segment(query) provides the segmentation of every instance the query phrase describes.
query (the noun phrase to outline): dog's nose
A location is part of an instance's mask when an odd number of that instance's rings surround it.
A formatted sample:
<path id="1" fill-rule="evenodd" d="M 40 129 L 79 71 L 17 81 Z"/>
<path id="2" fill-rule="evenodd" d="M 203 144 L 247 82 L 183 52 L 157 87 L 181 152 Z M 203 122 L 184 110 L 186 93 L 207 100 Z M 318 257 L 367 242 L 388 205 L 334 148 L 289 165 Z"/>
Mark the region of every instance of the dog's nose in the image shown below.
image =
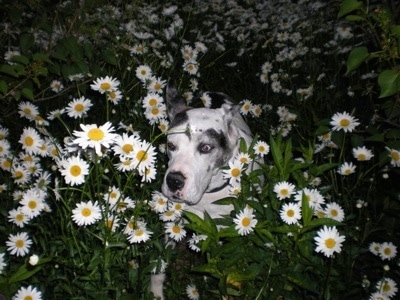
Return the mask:
<path id="1" fill-rule="evenodd" d="M 166 180 L 168 187 L 172 192 L 174 192 L 180 189 L 184 186 L 185 180 L 185 178 L 181 172 L 171 172 L 167 175 Z"/>

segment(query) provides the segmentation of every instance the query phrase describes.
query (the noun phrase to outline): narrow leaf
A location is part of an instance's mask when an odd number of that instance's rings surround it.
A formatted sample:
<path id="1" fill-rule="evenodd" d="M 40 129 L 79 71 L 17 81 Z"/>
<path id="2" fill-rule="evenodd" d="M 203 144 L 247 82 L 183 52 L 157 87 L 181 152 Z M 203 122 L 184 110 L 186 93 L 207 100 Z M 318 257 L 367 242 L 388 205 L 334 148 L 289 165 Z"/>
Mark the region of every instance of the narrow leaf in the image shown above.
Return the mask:
<path id="1" fill-rule="evenodd" d="M 347 62 L 347 68 L 346 75 L 347 75 L 352 71 L 359 67 L 362 63 L 368 59 L 369 55 L 368 49 L 365 47 L 357 47 L 353 49 L 349 55 Z"/>

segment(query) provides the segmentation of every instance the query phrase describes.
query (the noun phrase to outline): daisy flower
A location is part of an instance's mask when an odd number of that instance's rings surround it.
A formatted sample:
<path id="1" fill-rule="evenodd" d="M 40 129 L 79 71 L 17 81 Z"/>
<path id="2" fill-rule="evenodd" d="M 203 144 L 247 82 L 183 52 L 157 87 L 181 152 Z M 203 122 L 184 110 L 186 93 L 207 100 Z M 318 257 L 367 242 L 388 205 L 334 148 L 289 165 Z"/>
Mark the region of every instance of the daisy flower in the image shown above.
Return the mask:
<path id="1" fill-rule="evenodd" d="M 50 87 L 53 92 L 58 93 L 64 89 L 64 87 L 62 83 L 60 83 L 62 82 L 58 80 L 54 80 L 50 83 Z"/>
<path id="2" fill-rule="evenodd" d="M 279 182 L 276 184 L 274 186 L 273 190 L 276 194 L 278 199 L 281 200 L 285 199 L 286 198 L 290 198 L 295 192 L 295 187 L 293 184 L 286 182 L 288 181 L 282 181 L 284 182 Z"/>
<path id="3" fill-rule="evenodd" d="M 136 228 L 134 228 L 127 238 L 128 240 L 131 244 L 145 242 L 150 239 L 150 238 L 153 233 L 146 228 L 145 224 L 139 224 L 141 225 Z"/>
<path id="4" fill-rule="evenodd" d="M 342 130 L 345 132 L 352 132 L 355 128 L 357 126 L 360 124 L 357 119 L 356 119 L 346 112 L 342 113 L 336 113 L 332 118 L 329 124 L 333 126 L 332 130 L 337 131 Z"/>
<path id="5" fill-rule="evenodd" d="M 104 77 L 101 77 L 95 80 L 90 86 L 92 90 L 98 91 L 102 94 L 110 92 L 115 91 L 117 90 L 120 83 L 118 80 L 108 76 Z"/>
<path id="6" fill-rule="evenodd" d="M 151 92 L 156 92 L 154 93 L 162 94 L 163 93 L 163 89 L 166 85 L 166 81 L 159 78 L 153 76 L 151 79 L 150 83 L 148 86 L 148 90 Z"/>
<path id="7" fill-rule="evenodd" d="M 22 146 L 22 148 L 26 153 L 31 154 L 35 154 L 39 153 L 40 149 L 41 146 L 43 142 L 39 134 L 34 128 L 30 127 L 26 128 L 24 128 L 20 138 L 19 142 Z"/>
<path id="8" fill-rule="evenodd" d="M 186 293 L 189 299 L 193 300 L 197 300 L 201 297 L 200 296 L 197 289 L 195 285 L 191 284 L 186 287 Z"/>
<path id="9" fill-rule="evenodd" d="M 386 147 L 386 149 L 390 152 L 389 156 L 391 159 L 391 160 L 390 164 L 395 167 L 400 167 L 400 151 Z"/>
<path id="10" fill-rule="evenodd" d="M 137 150 L 136 150 L 133 158 L 139 172 L 143 172 L 147 169 L 151 168 L 153 165 L 155 161 L 156 152 L 154 147 L 149 143 L 145 141 L 142 141 L 139 145 Z"/>
<path id="11" fill-rule="evenodd" d="M 111 207 L 115 206 L 120 199 L 121 197 L 121 192 L 118 187 L 112 186 L 114 187 L 110 187 L 108 193 L 106 193 L 103 195 L 103 199 L 108 203 L 112 206 Z"/>
<path id="12" fill-rule="evenodd" d="M 235 183 L 235 184 L 230 186 L 229 191 L 229 195 L 233 196 L 234 197 L 238 197 L 238 196 L 241 192 L 241 184 L 239 183 Z"/>
<path id="13" fill-rule="evenodd" d="M 10 155 L 10 144 L 7 140 L 3 139 L 0 139 L 0 157 L 6 157 Z"/>
<path id="14" fill-rule="evenodd" d="M 342 244 L 345 240 L 345 236 L 341 236 L 337 230 L 335 226 L 331 227 L 325 226 L 317 232 L 317 236 L 313 238 L 315 239 L 317 246 L 315 251 L 323 253 L 327 257 L 332 256 L 335 252 L 340 254 L 341 250 Z"/>
<path id="15" fill-rule="evenodd" d="M 130 135 L 130 137 L 127 133 L 123 133 L 121 137 L 121 135 L 116 135 L 114 139 L 115 144 L 112 148 L 114 152 L 114 154 L 118 155 L 131 156 L 135 153 L 132 152 L 137 148 L 140 143 L 140 138 L 139 138 L 135 135 Z"/>
<path id="16" fill-rule="evenodd" d="M 254 145 L 253 149 L 256 155 L 260 155 L 262 158 L 265 154 L 266 155 L 269 153 L 270 149 L 269 145 L 265 142 L 261 141 L 259 141 Z"/>
<path id="17" fill-rule="evenodd" d="M 2 274 L 2 272 L 6 266 L 8 264 L 6 264 L 4 256 L 5 256 L 5 253 L 0 253 L 0 274 Z"/>
<path id="18" fill-rule="evenodd" d="M 181 241 L 186 235 L 186 231 L 181 223 L 169 222 L 165 224 L 165 232 L 168 233 L 170 238 L 177 242 Z"/>
<path id="19" fill-rule="evenodd" d="M 150 202 L 149 203 L 150 208 L 157 213 L 162 213 L 168 210 L 168 198 L 167 198 L 160 192 L 156 191 L 152 193 L 152 198 Z"/>
<path id="20" fill-rule="evenodd" d="M 247 115 L 251 110 L 253 104 L 252 104 L 251 100 L 246 99 L 244 100 L 243 100 L 241 104 L 242 104 L 240 109 L 240 113 L 243 115 Z"/>
<path id="21" fill-rule="evenodd" d="M 200 252 L 201 248 L 200 250 L 199 244 L 200 242 L 205 240 L 207 239 L 207 235 L 202 235 L 204 234 L 196 235 L 194 232 L 191 239 L 190 237 L 189 241 L 188 239 L 189 248 L 194 251 L 196 252 Z"/>
<path id="22" fill-rule="evenodd" d="M 369 300 L 389 300 L 391 299 L 382 293 L 378 292 L 375 292 L 371 294 Z"/>
<path id="23" fill-rule="evenodd" d="M 136 76 L 140 81 L 144 82 L 149 79 L 151 78 L 152 74 L 151 68 L 149 66 L 145 65 L 140 65 L 142 66 L 137 67 L 135 72 Z"/>
<path id="24" fill-rule="evenodd" d="M 156 93 L 150 92 L 143 98 L 142 103 L 142 108 L 143 106 L 146 110 L 147 109 L 154 107 L 157 107 L 164 103 L 164 101 L 162 97 Z"/>
<path id="25" fill-rule="evenodd" d="M 236 224 L 235 229 L 238 230 L 238 233 L 243 236 L 248 234 L 252 232 L 257 223 L 258 222 L 253 213 L 253 210 L 246 207 L 246 208 L 237 214 L 233 221 Z"/>
<path id="26" fill-rule="evenodd" d="M 397 283 L 393 280 L 390 278 L 385 278 L 376 283 L 376 287 L 380 293 L 390 298 L 394 297 L 397 293 L 398 292 Z"/>
<path id="27" fill-rule="evenodd" d="M 356 166 L 351 162 L 350 163 L 346 162 L 345 162 L 339 167 L 338 172 L 338 173 L 344 176 L 346 176 L 355 173 Z"/>
<path id="28" fill-rule="evenodd" d="M 380 256 L 382 260 L 390 260 L 397 256 L 397 247 L 391 242 L 385 242 L 381 244 L 379 250 L 379 256 Z"/>
<path id="29" fill-rule="evenodd" d="M 212 100 L 208 93 L 203 93 L 200 97 L 201 102 L 203 103 L 204 107 L 209 108 L 210 108 L 212 104 Z"/>
<path id="30" fill-rule="evenodd" d="M 260 104 L 256 104 L 251 107 L 251 112 L 253 116 L 257 118 L 258 117 L 261 115 L 262 111 L 261 105 Z"/>
<path id="31" fill-rule="evenodd" d="M 139 171 L 139 174 L 142 178 L 141 182 L 149 182 L 153 181 L 156 177 L 157 173 L 157 169 L 153 166 L 152 166 L 148 168 L 147 168 L 143 171 Z"/>
<path id="32" fill-rule="evenodd" d="M 44 193 L 40 193 L 39 190 L 31 189 L 30 189 L 25 192 L 21 201 L 20 202 L 21 208 L 21 212 L 26 216 L 31 219 L 39 215 L 44 208 Z"/>
<path id="33" fill-rule="evenodd" d="M 367 161 L 371 159 L 374 155 L 372 154 L 371 150 L 368 149 L 365 146 L 361 147 L 353 148 L 352 151 L 354 158 L 355 158 L 359 161 Z"/>
<path id="34" fill-rule="evenodd" d="M 345 214 L 343 208 L 338 204 L 334 202 L 330 203 L 328 203 L 325 208 L 324 213 L 327 218 L 330 218 L 339 222 L 341 222 L 344 220 Z"/>
<path id="35" fill-rule="evenodd" d="M 287 224 L 291 225 L 292 224 L 298 224 L 298 223 L 301 218 L 301 211 L 299 203 L 285 203 L 282 207 L 280 211 L 280 216 L 283 221 Z"/>
<path id="36" fill-rule="evenodd" d="M 106 122 L 105 124 L 99 127 L 95 124 L 86 125 L 84 124 L 80 124 L 82 131 L 74 131 L 73 134 L 78 138 L 73 141 L 74 144 L 77 144 L 84 149 L 88 148 L 94 148 L 97 155 L 102 157 L 101 147 L 109 148 L 114 141 L 116 135 L 111 132 L 115 131 L 110 122 Z"/>
<path id="37" fill-rule="evenodd" d="M 8 240 L 7 242 L 6 240 L 7 249 L 10 253 L 12 255 L 21 256 L 25 256 L 29 251 L 32 242 L 27 233 L 26 232 L 23 232 L 19 233 L 15 234 L 17 235 L 10 234 Z"/>
<path id="38" fill-rule="evenodd" d="M 119 226 L 120 219 L 117 217 L 113 215 L 110 215 L 104 220 L 104 224 L 106 228 L 112 232 L 115 232 L 116 230 Z"/>
<path id="39" fill-rule="evenodd" d="M 97 202 L 92 203 L 92 201 L 87 201 L 89 202 L 81 202 L 77 204 L 75 209 L 72 210 L 72 218 L 75 223 L 79 226 L 84 226 L 93 224 L 98 221 L 101 217 L 101 211 L 99 206 Z"/>
<path id="40" fill-rule="evenodd" d="M 125 157 L 126 156 L 121 156 L 120 158 L 120 162 L 115 164 L 114 165 L 118 171 L 124 172 L 128 172 L 134 170 L 136 166 L 133 159 Z"/>
<path id="41" fill-rule="evenodd" d="M 41 300 L 42 298 L 42 293 L 34 287 L 30 285 L 27 288 L 23 287 L 21 287 L 13 297 L 12 300 Z"/>
<path id="42" fill-rule="evenodd" d="M 369 251 L 373 254 L 377 256 L 379 255 L 380 247 L 381 249 L 381 244 L 374 242 L 372 242 L 369 246 Z"/>
<path id="43" fill-rule="evenodd" d="M 108 100 L 115 105 L 119 103 L 123 96 L 121 92 L 118 90 L 114 90 L 116 91 L 111 91 L 107 93 L 107 100 Z"/>
<path id="44" fill-rule="evenodd" d="M 159 120 L 164 119 L 167 117 L 165 104 L 160 104 L 160 105 L 147 108 L 144 114 L 147 120 L 149 120 L 149 122 L 151 125 L 155 124 L 159 122 Z"/>
<path id="45" fill-rule="evenodd" d="M 199 69 L 199 67 L 198 63 L 194 61 L 189 61 L 191 62 L 184 63 L 183 66 L 183 70 L 190 74 L 191 75 L 196 75 Z"/>
<path id="46" fill-rule="evenodd" d="M 11 176 L 14 180 L 14 184 L 15 183 L 19 185 L 25 184 L 29 182 L 31 178 L 30 172 L 22 165 L 14 165 L 16 166 L 12 166 L 11 175 Z M 7 162 L 7 160 L 6 159 L 3 163 Z"/>
<path id="47" fill-rule="evenodd" d="M 223 170 L 223 178 L 225 179 L 229 179 L 230 186 L 231 185 L 236 185 L 234 184 L 240 182 L 242 172 L 244 164 L 239 161 L 239 160 L 236 160 L 232 161 L 228 161 L 229 169 L 225 170 Z"/>
<path id="48" fill-rule="evenodd" d="M 320 210 L 321 206 L 321 205 L 325 203 L 325 199 L 323 197 L 317 189 L 311 189 L 305 188 L 297 192 L 294 199 L 299 202 L 302 203 L 303 193 L 306 198 L 311 208 L 315 210 Z"/>
<path id="49" fill-rule="evenodd" d="M 85 116 L 89 110 L 93 105 L 91 101 L 92 100 L 86 99 L 83 95 L 82 97 L 75 99 L 68 103 L 67 107 L 65 109 L 69 117 L 77 119 Z"/>
<path id="50" fill-rule="evenodd" d="M 85 179 L 85 175 L 89 175 L 89 164 L 78 156 L 68 157 L 67 159 L 60 162 L 61 168 L 60 172 L 64 177 L 66 183 L 69 184 L 74 185 L 78 185 L 84 183 Z"/>
<path id="51" fill-rule="evenodd" d="M 251 159 L 249 154 L 248 153 L 240 152 L 235 156 L 235 160 L 237 160 L 241 162 L 242 164 L 247 165 L 251 163 L 252 161 L 252 159 Z"/>
<path id="52" fill-rule="evenodd" d="M 29 102 L 21 102 L 18 106 L 20 116 L 23 117 L 27 118 L 29 120 L 34 120 L 35 118 L 35 117 L 39 115 L 39 112 L 38 107 L 33 104 Z"/>
<path id="53" fill-rule="evenodd" d="M 168 210 L 164 212 L 159 214 L 159 219 L 164 222 L 171 222 L 176 220 L 180 217 L 172 210 Z"/>

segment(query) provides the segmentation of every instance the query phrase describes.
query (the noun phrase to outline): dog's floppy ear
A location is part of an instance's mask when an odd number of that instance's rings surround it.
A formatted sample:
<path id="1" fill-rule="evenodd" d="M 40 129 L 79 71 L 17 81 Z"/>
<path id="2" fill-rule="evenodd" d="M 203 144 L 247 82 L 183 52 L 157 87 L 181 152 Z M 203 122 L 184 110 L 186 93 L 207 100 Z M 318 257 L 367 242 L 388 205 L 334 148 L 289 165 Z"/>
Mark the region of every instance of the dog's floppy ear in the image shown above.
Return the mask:
<path id="1" fill-rule="evenodd" d="M 189 109 L 185 100 L 175 87 L 173 79 L 172 81 L 171 79 L 168 83 L 166 91 L 166 95 L 167 113 L 170 120 L 174 119 L 174 118 L 179 112 Z"/>

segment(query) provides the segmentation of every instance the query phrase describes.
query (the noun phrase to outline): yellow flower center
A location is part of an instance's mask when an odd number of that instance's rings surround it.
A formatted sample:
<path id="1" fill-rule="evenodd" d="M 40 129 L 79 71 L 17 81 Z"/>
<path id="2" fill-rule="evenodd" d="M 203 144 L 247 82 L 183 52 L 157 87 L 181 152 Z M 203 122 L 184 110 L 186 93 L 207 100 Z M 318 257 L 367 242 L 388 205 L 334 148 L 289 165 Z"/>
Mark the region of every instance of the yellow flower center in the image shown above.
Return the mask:
<path id="1" fill-rule="evenodd" d="M 127 166 L 131 165 L 131 161 L 130 160 L 126 160 L 121 163 L 126 166 Z"/>
<path id="2" fill-rule="evenodd" d="M 352 173 L 351 170 L 352 169 L 346 169 L 344 172 L 344 174 L 349 175 Z"/>
<path id="3" fill-rule="evenodd" d="M 144 235 L 144 231 L 141 229 L 139 229 L 135 231 L 135 236 L 139 236 L 137 237 Z"/>
<path id="4" fill-rule="evenodd" d="M 181 204 L 176 204 L 175 206 L 175 210 L 181 210 L 182 208 Z"/>
<path id="5" fill-rule="evenodd" d="M 295 214 L 294 210 L 290 209 L 289 209 L 286 214 L 287 214 L 288 217 L 292 218 Z"/>
<path id="6" fill-rule="evenodd" d="M 132 221 L 130 222 L 129 222 L 127 226 L 128 226 L 129 229 L 133 229 L 135 227 L 135 223 Z"/>
<path id="7" fill-rule="evenodd" d="M 155 99 L 153 98 L 149 100 L 149 104 L 150 106 L 154 106 L 157 105 L 158 101 Z"/>
<path id="8" fill-rule="evenodd" d="M 81 174 L 81 170 L 80 166 L 76 165 L 72 165 L 74 166 L 71 166 L 70 170 L 70 174 L 75 177 L 79 176 Z"/>
<path id="9" fill-rule="evenodd" d="M 111 99 L 115 99 L 116 97 L 116 93 L 113 91 L 109 93 L 109 98 Z"/>
<path id="10" fill-rule="evenodd" d="M 25 138 L 25 144 L 30 147 L 31 146 L 33 145 L 34 141 L 34 139 L 32 137 L 28 136 Z"/>
<path id="11" fill-rule="evenodd" d="M 29 295 L 28 295 L 24 297 L 23 300 L 33 300 L 33 297 Z"/>
<path id="12" fill-rule="evenodd" d="M 334 209 L 333 208 L 330 212 L 331 216 L 335 217 L 338 216 L 338 211 Z"/>
<path id="13" fill-rule="evenodd" d="M 153 108 L 151 111 L 152 114 L 156 116 L 159 114 L 159 109 L 157 108 Z"/>
<path id="14" fill-rule="evenodd" d="M 23 111 L 26 115 L 31 115 L 31 110 L 28 108 L 24 108 Z"/>
<path id="15" fill-rule="evenodd" d="M 141 70 L 140 74 L 141 72 L 141 75 L 145 76 L 147 73 L 147 71 L 145 70 Z"/>
<path id="16" fill-rule="evenodd" d="M 143 161 L 147 160 L 147 155 L 146 151 L 140 150 L 137 154 L 136 156 L 139 161 Z"/>
<path id="17" fill-rule="evenodd" d="M 34 200 L 32 200 L 28 202 L 28 207 L 32 210 L 34 210 L 37 206 L 37 202 Z"/>
<path id="18" fill-rule="evenodd" d="M 160 90 L 161 88 L 161 84 L 157 83 L 154 85 L 154 90 Z"/>
<path id="19" fill-rule="evenodd" d="M 14 175 L 15 175 L 15 178 L 19 179 L 24 177 L 23 174 L 24 176 L 23 172 L 17 170 Z"/>
<path id="20" fill-rule="evenodd" d="M 3 163 L 3 167 L 6 169 L 9 169 L 11 166 L 11 161 L 7 160 L 6 159 Z"/>
<path id="21" fill-rule="evenodd" d="M 245 104 L 243 107 L 244 110 L 247 111 L 251 109 L 249 108 L 251 108 L 249 104 Z"/>
<path id="22" fill-rule="evenodd" d="M 329 238 L 325 240 L 325 246 L 330 249 L 334 248 L 336 244 L 336 242 L 333 238 Z"/>
<path id="23" fill-rule="evenodd" d="M 24 219 L 24 215 L 22 214 L 17 214 L 15 217 L 16 220 L 22 222 Z"/>
<path id="24" fill-rule="evenodd" d="M 114 222 L 112 221 L 114 220 L 106 220 L 105 224 L 107 228 L 112 228 Z"/>
<path id="25" fill-rule="evenodd" d="M 112 192 L 111 194 L 110 192 L 110 197 L 111 199 L 116 198 L 117 198 L 117 193 L 116 192 Z"/>
<path id="26" fill-rule="evenodd" d="M 280 194 L 283 196 L 287 196 L 289 192 L 288 189 L 281 189 Z"/>
<path id="27" fill-rule="evenodd" d="M 94 129 L 89 130 L 88 135 L 89 139 L 96 141 L 99 141 L 103 139 L 105 135 L 103 131 L 101 129 L 97 128 L 92 128 Z"/>
<path id="28" fill-rule="evenodd" d="M 157 203 L 160 205 L 164 205 L 165 203 L 164 199 L 160 198 L 161 199 L 158 199 Z"/>
<path id="29" fill-rule="evenodd" d="M 361 153 L 357 155 L 357 159 L 362 161 L 363 160 L 367 159 L 366 158 L 366 155 L 362 153 Z"/>
<path id="30" fill-rule="evenodd" d="M 101 83 L 100 88 L 101 89 L 105 91 L 110 89 L 111 88 L 111 84 L 107 82 L 103 83 Z"/>
<path id="31" fill-rule="evenodd" d="M 389 284 L 385 283 L 382 285 L 382 291 L 386 293 L 390 291 L 391 290 L 391 286 Z"/>
<path id="32" fill-rule="evenodd" d="M 83 208 L 81 214 L 83 215 L 81 216 L 88 217 L 92 214 L 92 213 L 91 209 L 87 208 Z"/>
<path id="33" fill-rule="evenodd" d="M 15 243 L 15 246 L 18 248 L 22 248 L 24 245 L 25 244 L 23 240 L 21 238 L 19 241 L 18 239 Z"/>
<path id="34" fill-rule="evenodd" d="M 241 222 L 244 227 L 248 227 L 250 225 L 251 221 L 252 220 L 248 217 L 244 217 L 242 220 L 242 222 Z"/>
<path id="35" fill-rule="evenodd" d="M 173 215 L 175 213 L 172 211 L 168 211 L 164 214 L 168 217 L 169 217 Z"/>
<path id="36" fill-rule="evenodd" d="M 342 127 L 346 127 L 350 125 L 350 120 L 346 119 L 342 119 L 342 121 L 341 119 L 339 123 Z"/>
<path id="37" fill-rule="evenodd" d="M 74 111 L 81 112 L 84 110 L 85 106 L 83 104 L 79 103 L 77 104 L 76 104 L 74 108 L 76 110 Z"/>
<path id="38" fill-rule="evenodd" d="M 260 153 L 266 152 L 265 151 L 265 147 L 263 146 L 259 146 L 259 148 L 258 149 Z"/>
<path id="39" fill-rule="evenodd" d="M 179 234 L 181 232 L 181 228 L 180 227 L 175 225 L 175 226 L 172 227 L 172 231 L 176 234 Z"/>
<path id="40" fill-rule="evenodd" d="M 390 248 L 385 248 L 383 252 L 384 252 L 384 254 L 388 256 L 391 255 L 392 252 Z"/>
<path id="41" fill-rule="evenodd" d="M 240 174 L 240 170 L 237 168 L 235 168 L 231 170 L 231 173 L 232 177 L 238 177 Z"/>
<path id="42" fill-rule="evenodd" d="M 391 151 L 391 156 L 394 161 L 399 161 L 400 159 L 400 153 L 396 151 L 396 153 L 394 150 L 392 153 Z"/>

